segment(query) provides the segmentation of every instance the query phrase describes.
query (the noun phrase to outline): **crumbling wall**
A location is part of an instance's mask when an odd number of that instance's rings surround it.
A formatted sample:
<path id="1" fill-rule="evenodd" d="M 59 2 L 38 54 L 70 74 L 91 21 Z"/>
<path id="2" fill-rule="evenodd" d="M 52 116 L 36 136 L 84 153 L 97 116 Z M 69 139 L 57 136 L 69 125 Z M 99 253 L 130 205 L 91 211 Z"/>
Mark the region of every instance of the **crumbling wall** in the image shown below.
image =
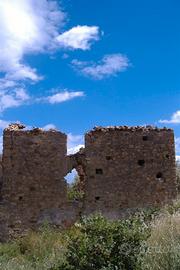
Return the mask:
<path id="1" fill-rule="evenodd" d="M 23 127 L 17 125 L 13 125 L 4 130 L 3 153 L 3 158 L 2 162 L 3 170 L 3 182 L 1 194 L 3 202 L 8 202 L 15 206 L 23 220 L 20 221 L 26 224 L 30 227 L 37 223 L 38 218 L 42 211 L 45 210 L 55 208 L 63 208 L 67 203 L 67 187 L 64 178 L 67 172 L 66 156 L 67 148 L 66 144 L 67 136 L 64 134 L 55 130 L 45 131 L 36 128 L 29 131 L 22 129 Z"/>
<path id="2" fill-rule="evenodd" d="M 136 208 L 162 204 L 176 197 L 176 183 L 175 160 L 174 137 L 173 130 L 165 128 L 161 129 L 150 127 L 126 127 L 126 126 L 102 128 L 98 127 L 85 134 L 85 148 L 73 155 L 67 156 L 67 136 L 60 132 L 54 130 L 46 131 L 37 128 L 28 131 L 24 130 L 24 126 L 19 124 L 12 125 L 4 130 L 2 168 L 1 181 L 2 185 L 1 192 L 0 215 L 0 240 L 11 234 L 18 233 L 30 228 L 35 228 L 41 224 L 46 220 L 51 223 L 59 226 L 63 225 L 68 226 L 74 223 L 82 214 L 85 215 L 95 212 L 100 211 L 110 218 L 118 218 L 128 210 L 136 209 Z M 83 201 L 68 201 L 67 196 L 67 183 L 63 177 L 75 167 L 80 177 L 80 190 L 83 190 L 85 194 Z"/>
<path id="3" fill-rule="evenodd" d="M 2 181 L 3 181 L 2 178 L 2 154 L 0 154 L 0 202 L 2 200 L 1 195 Z"/>
<path id="4" fill-rule="evenodd" d="M 86 149 L 82 148 L 77 153 L 67 156 L 67 164 L 68 172 L 71 172 L 75 168 L 78 174 L 79 180 L 79 191 L 84 192 L 85 186 L 85 182 L 87 178 L 86 175 L 86 159 L 85 150 Z"/>
<path id="5" fill-rule="evenodd" d="M 96 211 L 103 211 L 107 216 L 114 217 L 118 217 L 124 210 L 131 209 L 164 203 L 168 201 L 176 196 L 175 152 L 174 145 L 174 135 L 172 130 L 166 128 L 162 129 L 147 127 L 110 127 L 108 128 L 96 128 L 86 134 L 85 139 L 86 173 L 87 178 L 85 184 L 85 195 L 84 210 L 86 214 Z"/>

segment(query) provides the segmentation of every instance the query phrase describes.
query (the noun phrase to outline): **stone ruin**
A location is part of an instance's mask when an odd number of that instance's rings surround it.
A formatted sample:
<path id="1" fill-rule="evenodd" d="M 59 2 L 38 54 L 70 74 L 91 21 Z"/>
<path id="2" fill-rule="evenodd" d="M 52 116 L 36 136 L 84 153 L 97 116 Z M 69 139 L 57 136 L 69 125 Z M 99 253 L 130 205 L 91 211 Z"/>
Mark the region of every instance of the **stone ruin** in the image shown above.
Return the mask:
<path id="1" fill-rule="evenodd" d="M 175 198 L 177 193 L 176 186 L 174 135 L 173 130 L 165 128 L 160 129 L 152 126 L 138 127 L 117 126 L 104 128 L 96 127 L 85 135 L 85 147 L 73 155 L 67 155 L 67 135 L 56 130 L 45 131 L 38 128 L 27 130 L 20 124 L 12 124 L 4 130 L 1 181 L 0 220 L 0 236 L 1 240 L 17 234 L 21 234 L 29 229 L 35 229 L 45 221 L 58 226 L 70 226 L 83 215 L 88 215 L 95 212 L 100 212 L 109 218 L 116 219 L 121 217 L 129 211 L 139 208 L 164 204 Z M 67 184 L 64 177 L 76 167 L 84 194 L 83 200 L 68 200 L 67 193 Z"/>

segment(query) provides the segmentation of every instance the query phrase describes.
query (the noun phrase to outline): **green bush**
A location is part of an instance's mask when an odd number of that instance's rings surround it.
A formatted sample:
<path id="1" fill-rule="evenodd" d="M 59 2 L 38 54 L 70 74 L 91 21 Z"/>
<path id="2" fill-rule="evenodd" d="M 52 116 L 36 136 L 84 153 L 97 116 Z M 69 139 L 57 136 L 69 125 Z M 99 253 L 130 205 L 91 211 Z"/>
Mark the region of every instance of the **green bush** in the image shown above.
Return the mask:
<path id="1" fill-rule="evenodd" d="M 76 270 L 95 270 L 111 270 L 126 269 L 131 270 L 140 269 L 140 260 L 138 260 L 142 245 L 149 235 L 149 230 L 144 220 L 144 216 L 135 216 L 128 219 L 111 222 L 99 214 L 87 218 L 83 218 L 81 222 L 77 223 L 69 230 L 61 231 L 45 226 L 38 232 L 31 232 L 26 236 L 9 243 L 0 245 L 0 269 L 7 270 Z"/>
<path id="2" fill-rule="evenodd" d="M 30 232 L 24 237 L 5 244 L 0 244 L 0 269 L 5 270 L 95 270 L 180 270 L 180 226 L 179 201 L 176 201 L 171 207 L 167 206 L 160 211 L 157 209 L 149 209 L 123 220 L 110 221 L 98 214 L 83 218 L 69 230 L 58 230 L 45 225 L 37 232 Z"/>
<path id="3" fill-rule="evenodd" d="M 77 232 L 69 235 L 69 242 L 67 248 L 66 259 L 68 263 L 64 269 L 73 270 L 109 270 L 124 269 L 131 270 L 140 269 L 140 261 L 138 260 L 141 247 L 149 235 L 149 230 L 146 224 L 145 224 L 143 216 L 137 216 L 124 220 L 115 221 L 113 222 L 109 221 L 100 215 L 97 215 L 84 218 L 81 222 L 76 224 Z"/>

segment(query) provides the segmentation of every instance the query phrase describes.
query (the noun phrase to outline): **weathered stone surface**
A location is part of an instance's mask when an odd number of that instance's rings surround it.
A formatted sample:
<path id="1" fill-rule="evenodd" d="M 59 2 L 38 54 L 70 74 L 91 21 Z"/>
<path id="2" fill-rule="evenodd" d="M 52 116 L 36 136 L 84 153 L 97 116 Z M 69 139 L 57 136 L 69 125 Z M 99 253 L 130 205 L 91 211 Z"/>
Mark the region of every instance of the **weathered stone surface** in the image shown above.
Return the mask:
<path id="1" fill-rule="evenodd" d="M 1 196 L 3 201 L 15 204 L 16 207 L 22 218 L 22 222 L 27 224 L 28 227 L 33 227 L 36 223 L 39 212 L 45 209 L 63 207 L 67 202 L 67 185 L 64 179 L 67 170 L 66 165 L 66 135 L 60 132 L 52 131 L 47 132 L 37 128 L 30 131 L 10 127 L 4 131 L 3 152 L 3 182 Z"/>
<path id="2" fill-rule="evenodd" d="M 85 200 L 84 205 L 85 209 L 85 213 L 90 213 L 99 210 L 110 216 L 113 211 L 118 217 L 123 210 L 151 205 L 155 205 L 167 202 L 176 196 L 175 152 L 174 147 L 174 135 L 172 130 L 164 128 L 162 129 L 151 127 L 133 127 L 122 126 L 118 127 L 109 127 L 105 128 L 97 127 L 93 130 L 87 133 L 85 137 L 85 146 L 86 166 L 85 171 L 86 175 L 85 190 Z"/>
<path id="3" fill-rule="evenodd" d="M 128 213 L 139 208 L 162 204 L 168 202 L 176 197 L 176 182 L 174 136 L 172 129 L 147 126 L 143 127 L 111 126 L 106 128 L 102 127 L 96 127 L 85 135 L 85 148 L 73 155 L 67 156 L 67 136 L 55 130 L 46 131 L 36 128 L 29 130 L 24 130 L 24 125 L 18 124 L 12 124 L 4 130 L 3 151 L 3 156 L 0 168 L 1 197 L 0 212 L 0 241 L 17 234 L 21 234 L 32 228 L 36 228 L 46 221 L 57 226 L 70 226 L 81 216 L 100 211 L 109 218 L 114 219 L 122 217 Z M 80 177 L 79 189 L 85 191 L 85 196 L 83 202 L 69 202 L 67 198 L 67 184 L 63 177 L 75 167 Z"/>
<path id="4" fill-rule="evenodd" d="M 79 219 L 80 215 L 79 209 L 82 207 L 79 202 L 74 202 L 64 207 L 66 208 L 56 208 L 46 209 L 42 211 L 39 215 L 38 222 L 39 225 L 41 225 L 47 222 L 49 224 L 57 226 L 66 227 L 72 226 L 75 222 Z"/>

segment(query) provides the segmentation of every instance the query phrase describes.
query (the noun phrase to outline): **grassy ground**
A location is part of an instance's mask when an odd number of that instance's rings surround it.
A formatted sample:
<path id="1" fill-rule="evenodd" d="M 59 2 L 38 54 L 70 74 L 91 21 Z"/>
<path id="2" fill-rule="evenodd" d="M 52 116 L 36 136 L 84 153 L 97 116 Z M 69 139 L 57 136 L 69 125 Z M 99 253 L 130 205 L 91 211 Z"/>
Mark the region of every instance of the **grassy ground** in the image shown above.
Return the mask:
<path id="1" fill-rule="evenodd" d="M 64 233 L 56 230 L 45 225 L 39 232 L 31 232 L 25 237 L 17 239 L 9 243 L 3 244 L 0 245 L 0 269 L 7 270 L 32 270 L 37 269 L 41 270 L 48 269 L 56 269 L 56 267 L 63 262 L 65 250 L 66 250 L 66 237 Z"/>
<path id="2" fill-rule="evenodd" d="M 99 214 L 83 219 L 68 230 L 59 230 L 45 225 L 37 232 L 31 232 L 23 238 L 20 238 L 5 244 L 0 244 L 0 269 L 5 270 L 87 270 L 126 270 L 180 270 L 180 200 L 176 200 L 173 205 L 169 205 L 158 211 L 151 210 L 139 213 L 129 219 L 111 222 L 107 220 Z"/>

